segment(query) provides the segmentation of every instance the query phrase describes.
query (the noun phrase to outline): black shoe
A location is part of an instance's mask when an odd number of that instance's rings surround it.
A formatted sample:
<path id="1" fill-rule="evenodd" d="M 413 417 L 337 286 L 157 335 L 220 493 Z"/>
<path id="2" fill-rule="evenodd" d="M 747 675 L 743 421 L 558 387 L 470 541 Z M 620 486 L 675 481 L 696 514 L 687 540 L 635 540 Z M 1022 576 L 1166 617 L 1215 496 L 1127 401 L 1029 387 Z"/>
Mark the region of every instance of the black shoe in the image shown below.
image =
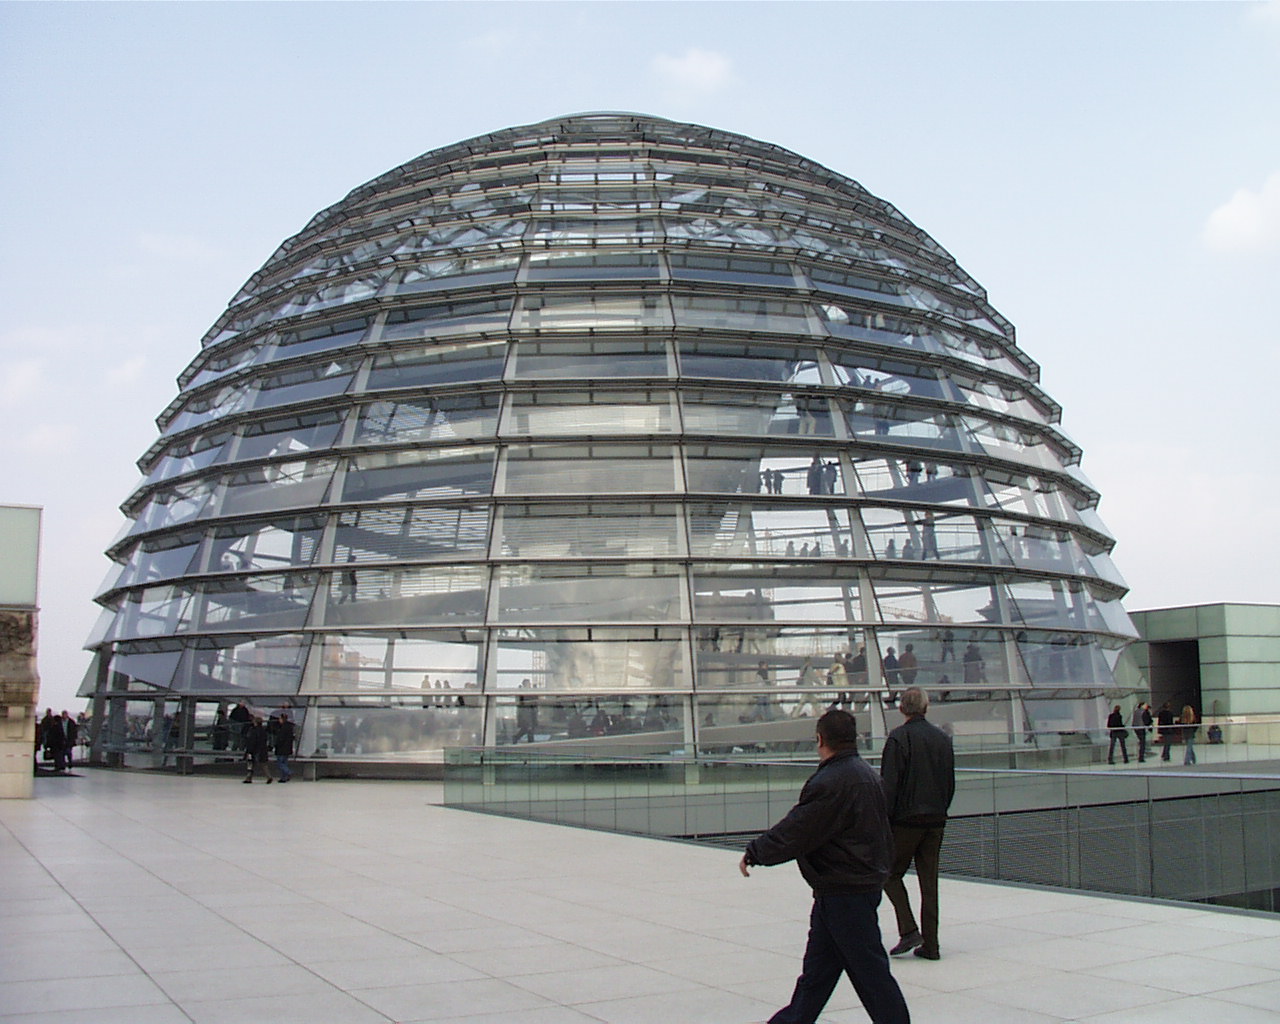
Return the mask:
<path id="1" fill-rule="evenodd" d="M 914 955 L 928 960 L 935 961 L 940 960 L 940 953 L 936 951 L 928 951 L 922 946 L 914 950 Z"/>
<path id="2" fill-rule="evenodd" d="M 269 777 L 268 777 L 266 781 L 267 784 L 271 784 L 274 780 L 273 778 Z"/>
<path id="3" fill-rule="evenodd" d="M 247 778 L 241 781 L 245 784 L 249 784 L 253 783 L 251 778 Z"/>
<path id="4" fill-rule="evenodd" d="M 896 956 L 904 954 L 913 950 L 917 949 L 923 945 L 923 939 L 918 930 L 901 937 L 899 942 L 889 951 L 889 955 Z"/>

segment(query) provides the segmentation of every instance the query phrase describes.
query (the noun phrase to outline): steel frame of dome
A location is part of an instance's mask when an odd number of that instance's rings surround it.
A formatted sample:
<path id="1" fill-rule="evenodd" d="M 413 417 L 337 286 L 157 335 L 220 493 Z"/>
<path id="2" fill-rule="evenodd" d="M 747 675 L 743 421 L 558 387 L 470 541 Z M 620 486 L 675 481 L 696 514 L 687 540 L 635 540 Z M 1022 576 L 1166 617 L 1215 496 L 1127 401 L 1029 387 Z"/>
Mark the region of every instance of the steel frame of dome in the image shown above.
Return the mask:
<path id="1" fill-rule="evenodd" d="M 856 183 L 773 144 L 638 114 L 582 114 L 497 132 L 428 153 L 354 190 L 287 241 L 240 290 L 179 379 L 179 394 L 158 419 L 160 436 L 139 462 L 145 478 L 122 507 L 129 521 L 107 553 L 116 564 L 98 595 L 104 611 L 88 646 L 98 654 L 81 692 L 100 701 L 107 752 L 129 750 L 139 699 L 175 712 L 173 734 L 187 750 L 212 742 L 208 723 L 218 702 L 289 703 L 304 719 L 302 753 L 414 760 L 454 745 L 627 743 L 658 751 L 778 750 L 812 741 L 811 714 L 834 702 L 859 710 L 868 733 L 883 733 L 885 699 L 910 682 L 926 685 L 959 717 L 1020 734 L 1043 716 L 1089 728 L 1132 627 L 1119 602 L 1126 588 L 1108 557 L 1113 542 L 1093 511 L 1098 495 L 1076 468 L 1081 452 L 1057 427 L 1061 412 L 983 291 L 932 238 Z"/>

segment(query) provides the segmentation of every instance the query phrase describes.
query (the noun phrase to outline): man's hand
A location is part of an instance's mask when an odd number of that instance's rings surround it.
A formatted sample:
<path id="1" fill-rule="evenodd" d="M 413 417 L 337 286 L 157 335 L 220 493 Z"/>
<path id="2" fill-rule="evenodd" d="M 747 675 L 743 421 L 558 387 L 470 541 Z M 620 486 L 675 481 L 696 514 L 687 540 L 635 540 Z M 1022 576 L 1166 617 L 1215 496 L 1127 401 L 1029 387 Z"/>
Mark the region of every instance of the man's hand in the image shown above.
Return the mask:
<path id="1" fill-rule="evenodd" d="M 744 854 L 741 859 L 739 865 L 739 871 L 743 877 L 750 877 L 750 874 L 746 855 Z"/>

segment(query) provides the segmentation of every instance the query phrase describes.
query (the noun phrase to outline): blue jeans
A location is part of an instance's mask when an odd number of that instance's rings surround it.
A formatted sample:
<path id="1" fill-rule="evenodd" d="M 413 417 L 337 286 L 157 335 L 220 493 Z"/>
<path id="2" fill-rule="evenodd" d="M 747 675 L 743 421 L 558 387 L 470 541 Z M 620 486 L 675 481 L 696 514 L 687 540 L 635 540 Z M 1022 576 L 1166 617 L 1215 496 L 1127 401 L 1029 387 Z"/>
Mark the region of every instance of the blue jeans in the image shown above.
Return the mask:
<path id="1" fill-rule="evenodd" d="M 904 998 L 890 971 L 889 958 L 881 942 L 877 912 L 881 895 L 877 892 L 815 896 L 801 975 L 797 981 L 790 1004 L 773 1015 L 768 1024 L 813 1024 L 824 1009 L 842 973 L 847 973 L 873 1024 L 909 1024 L 909 1012 Z"/>
<path id="2" fill-rule="evenodd" d="M 288 763 L 288 754 L 276 754 L 276 761 L 277 768 L 281 781 L 285 781 L 291 778 L 292 773 Z"/>
<path id="3" fill-rule="evenodd" d="M 1186 735 L 1185 742 L 1184 765 L 1189 765 L 1196 764 L 1196 757 L 1194 749 L 1194 738 L 1190 735 Z"/>

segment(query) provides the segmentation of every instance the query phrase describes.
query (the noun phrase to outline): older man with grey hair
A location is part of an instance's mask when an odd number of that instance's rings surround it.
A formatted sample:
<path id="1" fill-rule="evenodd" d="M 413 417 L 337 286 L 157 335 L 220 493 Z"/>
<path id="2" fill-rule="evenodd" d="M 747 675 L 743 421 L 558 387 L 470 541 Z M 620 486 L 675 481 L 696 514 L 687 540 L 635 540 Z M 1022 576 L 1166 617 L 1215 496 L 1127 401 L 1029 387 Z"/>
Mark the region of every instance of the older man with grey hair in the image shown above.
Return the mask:
<path id="1" fill-rule="evenodd" d="M 954 757 L 951 739 L 925 719 L 930 700 L 923 689 L 911 686 L 902 693 L 898 708 L 907 720 L 887 736 L 881 762 L 881 773 L 885 784 L 895 847 L 893 864 L 884 890 L 895 910 L 900 938 L 890 955 L 914 954 L 928 960 L 940 959 L 938 936 L 938 866 L 947 814 L 955 790 Z M 917 925 L 902 878 L 914 860 L 921 897 L 921 928 Z"/>

